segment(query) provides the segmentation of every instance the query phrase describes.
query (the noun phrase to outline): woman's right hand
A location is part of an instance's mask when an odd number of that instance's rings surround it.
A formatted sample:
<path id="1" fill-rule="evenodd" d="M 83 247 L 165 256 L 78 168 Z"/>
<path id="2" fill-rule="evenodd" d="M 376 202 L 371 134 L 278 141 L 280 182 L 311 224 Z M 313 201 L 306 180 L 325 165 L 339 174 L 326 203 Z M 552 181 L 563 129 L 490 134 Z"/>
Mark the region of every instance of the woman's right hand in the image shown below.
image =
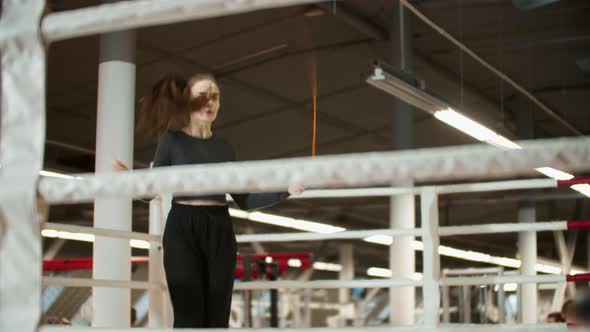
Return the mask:
<path id="1" fill-rule="evenodd" d="M 112 162 L 112 167 L 114 171 L 128 171 L 129 169 L 129 167 L 119 160 L 115 159 L 113 159 Z"/>

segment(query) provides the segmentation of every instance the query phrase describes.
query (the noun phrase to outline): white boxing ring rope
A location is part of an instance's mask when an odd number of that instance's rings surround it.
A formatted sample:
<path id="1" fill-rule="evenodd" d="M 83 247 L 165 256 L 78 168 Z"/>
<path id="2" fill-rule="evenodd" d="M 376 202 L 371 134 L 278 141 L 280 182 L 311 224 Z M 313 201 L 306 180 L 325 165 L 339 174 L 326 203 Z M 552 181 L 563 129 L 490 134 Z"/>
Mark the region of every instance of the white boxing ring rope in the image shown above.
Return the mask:
<path id="1" fill-rule="evenodd" d="M 211 164 L 192 166 L 174 166 L 161 169 L 146 169 L 125 173 L 115 173 L 91 175 L 80 175 L 74 180 L 55 178 L 42 178 L 39 184 L 39 191 L 49 203 L 89 202 L 95 198 L 148 196 L 160 193 L 192 193 L 207 194 L 225 192 L 252 192 L 282 190 L 292 184 L 300 183 L 312 187 L 376 186 L 411 180 L 417 182 L 513 176 L 534 174 L 534 168 L 543 165 L 579 173 L 590 168 L 590 138 L 583 137 L 519 142 L 523 150 L 499 150 L 495 147 L 486 145 L 476 145 L 389 152 L 366 153 L 308 158 L 295 158 L 267 161 L 257 161 Z"/>
<path id="2" fill-rule="evenodd" d="M 237 14 L 273 8 L 314 3 L 319 0 L 170 0 L 162 1 L 154 0 L 136 0 L 100 5 L 81 9 L 50 14 L 42 22 L 42 32 L 47 41 L 53 41 L 113 31 L 130 29 L 172 23 Z"/>

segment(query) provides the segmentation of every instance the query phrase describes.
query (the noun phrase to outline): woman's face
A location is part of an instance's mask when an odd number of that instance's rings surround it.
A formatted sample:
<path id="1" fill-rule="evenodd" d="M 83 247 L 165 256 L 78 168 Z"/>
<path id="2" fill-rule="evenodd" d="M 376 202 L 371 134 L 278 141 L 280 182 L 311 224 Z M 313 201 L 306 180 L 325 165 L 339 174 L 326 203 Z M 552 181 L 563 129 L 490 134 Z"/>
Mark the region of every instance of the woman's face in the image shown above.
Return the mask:
<path id="1" fill-rule="evenodd" d="M 203 122 L 211 123 L 216 119 L 220 104 L 220 92 L 218 86 L 213 82 L 209 80 L 204 80 L 194 83 L 190 90 L 192 99 L 191 102 L 191 120 L 195 120 Z"/>

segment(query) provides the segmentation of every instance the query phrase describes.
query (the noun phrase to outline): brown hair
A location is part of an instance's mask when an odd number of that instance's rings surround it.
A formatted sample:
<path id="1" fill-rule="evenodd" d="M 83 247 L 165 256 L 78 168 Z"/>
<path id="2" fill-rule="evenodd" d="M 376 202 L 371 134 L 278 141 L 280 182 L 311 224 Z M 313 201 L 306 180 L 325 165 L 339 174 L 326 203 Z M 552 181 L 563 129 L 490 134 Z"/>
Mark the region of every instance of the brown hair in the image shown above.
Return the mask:
<path id="1" fill-rule="evenodd" d="M 137 126 L 139 131 L 148 139 L 156 139 L 170 129 L 180 129 L 188 125 L 190 112 L 191 110 L 200 108 L 207 103 L 211 96 L 209 95 L 193 98 L 191 96 L 190 88 L 196 83 L 204 80 L 208 80 L 218 85 L 213 75 L 209 74 L 195 74 L 187 80 L 183 77 L 178 75 L 172 75 L 166 76 L 156 82 L 153 86 L 149 94 L 140 98 L 140 108 L 138 114 Z"/>
<path id="2" fill-rule="evenodd" d="M 166 131 L 173 128 L 183 128 L 188 122 L 188 114 L 187 109 L 188 103 L 187 82 L 183 77 L 177 76 L 165 76 L 154 84 L 149 94 L 140 98 L 140 106 L 137 125 L 139 131 L 143 133 L 147 138 L 157 138 Z"/>
<path id="3" fill-rule="evenodd" d="M 550 323 L 559 323 L 566 322 L 561 312 L 552 312 L 548 314 L 545 320 L 545 322 Z"/>

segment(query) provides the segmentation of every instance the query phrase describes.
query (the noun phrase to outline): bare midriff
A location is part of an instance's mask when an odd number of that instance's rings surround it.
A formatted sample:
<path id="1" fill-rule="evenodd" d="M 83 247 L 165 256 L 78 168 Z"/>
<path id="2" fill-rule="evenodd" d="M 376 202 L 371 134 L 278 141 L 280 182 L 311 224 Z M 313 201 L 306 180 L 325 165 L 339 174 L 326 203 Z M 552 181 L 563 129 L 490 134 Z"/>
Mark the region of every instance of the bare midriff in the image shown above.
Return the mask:
<path id="1" fill-rule="evenodd" d="M 178 200 L 180 201 L 176 201 L 176 203 L 185 205 L 200 206 L 225 206 L 228 204 L 225 202 L 210 200 Z"/>

